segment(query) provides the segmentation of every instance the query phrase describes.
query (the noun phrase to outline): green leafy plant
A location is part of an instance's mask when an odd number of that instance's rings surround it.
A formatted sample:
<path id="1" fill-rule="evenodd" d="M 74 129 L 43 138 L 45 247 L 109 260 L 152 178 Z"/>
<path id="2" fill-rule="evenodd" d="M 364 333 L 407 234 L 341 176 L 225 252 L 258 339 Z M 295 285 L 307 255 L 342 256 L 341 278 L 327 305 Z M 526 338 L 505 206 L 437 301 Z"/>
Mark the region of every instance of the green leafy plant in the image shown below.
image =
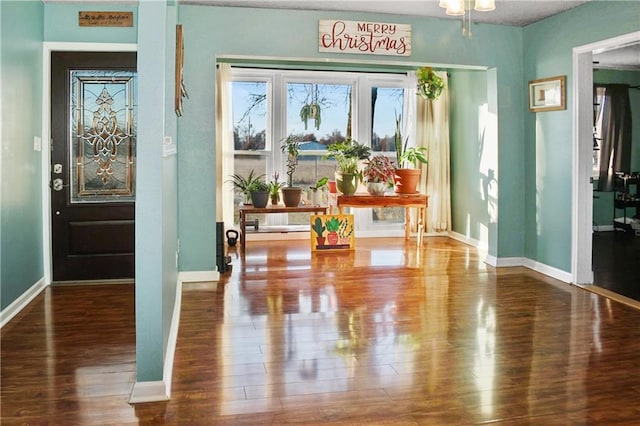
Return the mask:
<path id="1" fill-rule="evenodd" d="M 346 174 L 358 174 L 358 161 L 368 159 L 370 156 L 371 151 L 369 147 L 351 139 L 345 139 L 344 141 L 335 143 L 327 146 L 328 153 L 323 157 L 327 159 L 336 159 L 338 170 Z"/>
<path id="2" fill-rule="evenodd" d="M 382 154 L 377 154 L 370 159 L 365 163 L 365 167 L 363 171 L 363 174 L 365 181 L 373 183 L 385 183 L 392 184 L 393 180 L 395 167 L 388 157 L 387 157 Z"/>
<path id="3" fill-rule="evenodd" d="M 242 194 L 247 198 L 250 197 L 250 188 L 254 183 L 256 181 L 262 181 L 265 175 L 257 175 L 253 169 L 252 169 L 247 177 L 237 174 L 232 175 L 226 182 L 232 183 L 234 187 L 234 190 Z"/>
<path id="4" fill-rule="evenodd" d="M 319 179 L 318 179 L 315 185 L 310 186 L 310 189 L 314 191 L 316 191 L 320 189 L 323 189 L 327 184 L 329 179 L 327 177 L 323 177 Z"/>
<path id="5" fill-rule="evenodd" d="M 306 104 L 301 108 L 300 115 L 301 119 L 304 124 L 306 131 L 308 127 L 308 120 L 312 118 L 315 122 L 315 126 L 316 130 L 319 130 L 321 123 L 321 108 L 319 104 L 315 103 Z"/>
<path id="6" fill-rule="evenodd" d="M 286 163 L 287 169 L 287 185 L 292 188 L 293 184 L 293 175 L 298 165 L 299 147 L 302 140 L 299 136 L 293 135 L 289 135 L 287 138 L 283 139 L 281 149 L 283 153 L 287 155 Z"/>
<path id="7" fill-rule="evenodd" d="M 340 222 L 336 217 L 332 217 L 325 222 L 327 231 L 332 232 L 336 232 L 339 230 L 340 226 Z"/>
<path id="8" fill-rule="evenodd" d="M 318 217 L 316 217 L 313 225 L 312 226 L 313 231 L 315 232 L 318 237 L 322 237 L 322 235 L 325 229 L 325 225 L 322 225 L 322 220 Z"/>
<path id="9" fill-rule="evenodd" d="M 417 90 L 419 95 L 428 100 L 436 100 L 441 94 L 445 86 L 443 79 L 436 74 L 431 67 L 422 67 L 417 69 L 416 73 L 417 77 Z"/>
<path id="10" fill-rule="evenodd" d="M 265 181 L 260 178 L 261 179 L 256 179 L 251 182 L 248 187 L 248 189 L 249 193 L 254 192 L 268 192 L 269 190 L 269 186 Z"/>
<path id="11" fill-rule="evenodd" d="M 396 133 L 394 139 L 396 151 L 396 168 L 407 168 L 410 164 L 416 169 L 418 161 L 419 162 L 427 164 L 426 151 L 426 147 L 408 147 L 408 138 L 402 143 L 401 126 L 401 115 L 396 115 Z"/>
<path id="12" fill-rule="evenodd" d="M 279 193 L 280 189 L 284 187 L 285 183 L 279 181 L 279 173 L 274 171 L 273 180 L 269 182 L 268 187 L 269 185 L 269 192 L 271 197 L 279 197 Z"/>

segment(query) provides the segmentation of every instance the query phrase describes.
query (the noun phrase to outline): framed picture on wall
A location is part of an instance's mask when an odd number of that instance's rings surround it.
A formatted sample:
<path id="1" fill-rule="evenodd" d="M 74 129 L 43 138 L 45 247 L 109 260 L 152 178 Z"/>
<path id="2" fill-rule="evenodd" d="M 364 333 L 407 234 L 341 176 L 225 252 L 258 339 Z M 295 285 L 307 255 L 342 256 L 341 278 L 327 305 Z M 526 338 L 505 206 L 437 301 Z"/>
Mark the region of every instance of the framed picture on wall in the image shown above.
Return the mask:
<path id="1" fill-rule="evenodd" d="M 533 112 L 542 112 L 547 111 L 562 110 L 566 109 L 565 98 L 565 76 L 553 77 L 529 81 L 529 109 Z"/>

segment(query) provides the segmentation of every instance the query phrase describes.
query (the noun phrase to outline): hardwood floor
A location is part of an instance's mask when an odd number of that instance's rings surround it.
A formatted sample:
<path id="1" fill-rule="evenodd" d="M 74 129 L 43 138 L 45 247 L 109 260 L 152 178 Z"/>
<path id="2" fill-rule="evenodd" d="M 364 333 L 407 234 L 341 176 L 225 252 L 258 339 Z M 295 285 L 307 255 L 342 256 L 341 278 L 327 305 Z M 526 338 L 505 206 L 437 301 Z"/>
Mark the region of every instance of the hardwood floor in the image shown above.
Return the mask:
<path id="1" fill-rule="evenodd" d="M 357 239 L 355 252 L 311 254 L 307 241 L 250 242 L 244 260 L 232 253 L 234 270 L 219 283 L 196 283 L 184 285 L 181 318 L 174 365 L 171 401 L 131 406 L 126 402 L 135 377 L 133 285 L 50 288 L 1 330 L 1 424 L 186 424 L 190 425 L 247 424 L 480 424 L 631 424 L 640 420 L 640 311 L 577 287 L 564 284 L 524 268 L 495 269 L 485 265 L 476 250 L 451 239 L 426 237 L 420 250 L 401 239 Z"/>

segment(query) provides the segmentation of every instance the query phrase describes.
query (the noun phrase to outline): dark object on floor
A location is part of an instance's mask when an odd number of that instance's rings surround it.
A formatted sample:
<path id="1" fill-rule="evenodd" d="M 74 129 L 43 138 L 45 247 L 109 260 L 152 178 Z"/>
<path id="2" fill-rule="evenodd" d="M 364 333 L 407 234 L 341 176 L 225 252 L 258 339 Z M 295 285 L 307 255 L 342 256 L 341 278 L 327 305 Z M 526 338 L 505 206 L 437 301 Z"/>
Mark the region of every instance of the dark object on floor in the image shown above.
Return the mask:
<path id="1" fill-rule="evenodd" d="M 219 273 L 224 273 L 231 270 L 231 257 L 226 255 L 225 251 L 224 236 L 225 235 L 223 222 L 216 222 L 216 262 L 217 268 Z"/>
<path id="2" fill-rule="evenodd" d="M 233 230 L 227 230 L 226 232 L 227 242 L 229 246 L 234 246 L 236 245 L 238 240 L 239 234 L 237 231 Z"/>

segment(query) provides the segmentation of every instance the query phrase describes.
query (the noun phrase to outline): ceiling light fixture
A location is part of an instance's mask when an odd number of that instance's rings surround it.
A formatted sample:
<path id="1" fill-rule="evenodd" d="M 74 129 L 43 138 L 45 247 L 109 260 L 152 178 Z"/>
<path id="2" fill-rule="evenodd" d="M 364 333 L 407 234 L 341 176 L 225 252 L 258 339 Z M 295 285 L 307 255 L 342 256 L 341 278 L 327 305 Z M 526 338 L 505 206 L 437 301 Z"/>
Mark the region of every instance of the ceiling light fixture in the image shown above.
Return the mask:
<path id="1" fill-rule="evenodd" d="M 472 3 L 474 11 L 485 12 L 495 10 L 495 0 L 439 0 L 439 6 L 446 9 L 445 14 L 452 16 L 462 16 L 462 35 L 470 39 L 472 38 L 471 23 L 471 15 Z"/>

